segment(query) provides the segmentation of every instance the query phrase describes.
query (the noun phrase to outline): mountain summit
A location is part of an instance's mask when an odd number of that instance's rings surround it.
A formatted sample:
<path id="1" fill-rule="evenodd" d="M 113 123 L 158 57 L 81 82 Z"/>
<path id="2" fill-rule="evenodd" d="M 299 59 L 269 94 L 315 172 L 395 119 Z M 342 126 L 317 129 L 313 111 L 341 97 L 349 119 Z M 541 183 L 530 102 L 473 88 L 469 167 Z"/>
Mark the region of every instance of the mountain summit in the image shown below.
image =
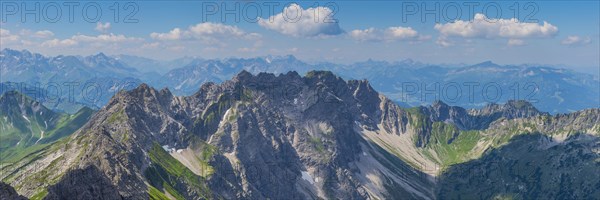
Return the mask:
<path id="1" fill-rule="evenodd" d="M 536 153 L 551 149 L 552 156 L 574 156 L 577 160 L 578 166 L 540 165 L 521 166 L 520 170 L 540 170 L 539 178 L 551 177 L 553 173 L 564 172 L 566 177 L 574 178 L 576 171 L 592 172 L 598 168 L 593 163 L 600 157 L 590 151 L 599 134 L 600 110 L 594 109 L 558 116 L 536 112 L 525 103 L 517 102 L 486 110 L 472 111 L 438 102 L 429 107 L 402 108 L 373 89 L 367 80 L 345 80 L 328 71 L 310 71 L 304 77 L 295 72 L 280 74 L 260 73 L 256 75 L 243 71 L 221 84 L 205 83 L 192 96 L 173 96 L 168 89 L 157 90 L 143 83 L 132 91 L 119 91 L 85 126 L 65 140 L 26 157 L 31 162 L 16 162 L 2 169 L 2 180 L 7 180 L 21 194 L 28 197 L 99 199 L 173 198 L 178 199 L 380 199 L 388 198 L 434 199 L 442 195 L 469 195 L 477 185 L 464 184 L 454 185 L 448 184 L 465 177 L 465 168 L 475 166 L 484 173 L 492 173 L 495 168 L 477 165 L 479 159 L 490 159 L 489 151 L 501 150 L 503 145 L 520 144 L 540 146 Z M 497 179 L 538 189 L 519 193 L 523 198 L 545 198 L 557 189 L 568 190 L 573 197 L 591 197 L 598 193 L 589 193 L 598 179 L 599 174 L 588 174 L 577 182 L 578 186 L 570 186 L 567 182 L 547 185 L 532 181 L 519 181 L 519 173 L 498 175 Z M 506 192 L 517 193 L 519 189 L 506 183 L 480 198 L 493 198 Z M 529 155 L 529 148 L 516 148 L 512 154 L 496 153 L 493 158 L 524 162 L 510 155 Z M 582 150 L 579 156 L 576 151 L 552 149 L 558 144 Z"/>

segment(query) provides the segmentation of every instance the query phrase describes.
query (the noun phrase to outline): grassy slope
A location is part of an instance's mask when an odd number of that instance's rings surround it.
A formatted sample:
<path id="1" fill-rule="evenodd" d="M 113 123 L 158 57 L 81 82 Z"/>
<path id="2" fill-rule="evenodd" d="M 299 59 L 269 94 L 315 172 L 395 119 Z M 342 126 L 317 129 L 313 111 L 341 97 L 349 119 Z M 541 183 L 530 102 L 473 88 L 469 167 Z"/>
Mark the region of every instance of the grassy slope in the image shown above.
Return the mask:
<path id="1" fill-rule="evenodd" d="M 420 150 L 432 160 L 438 163 L 444 169 L 456 164 L 462 163 L 479 158 L 487 151 L 501 147 L 509 143 L 513 137 L 524 134 L 542 134 L 550 136 L 560 135 L 564 134 L 569 135 L 573 135 L 582 131 L 579 126 L 568 123 L 556 116 L 542 116 L 525 119 L 510 120 L 500 119 L 498 120 L 505 120 L 501 126 L 484 130 L 460 130 L 452 124 L 441 122 L 430 122 L 422 112 L 417 108 L 406 109 L 410 114 L 410 121 L 417 133 L 429 129 L 430 133 L 429 138 L 413 138 L 416 145 L 420 139 L 425 143 Z M 589 112 L 583 112 L 576 118 L 575 122 L 583 121 L 589 117 Z M 600 125 L 597 125 L 588 132 L 595 135 L 600 134 Z M 542 130 L 544 126 L 556 126 L 561 128 L 557 130 L 548 131 Z"/>
<path id="2" fill-rule="evenodd" d="M 439 186 L 437 194 L 449 199 L 492 199 L 496 198 L 523 199 L 596 199 L 600 193 L 600 168 L 599 155 L 591 151 L 593 145 L 598 143 L 598 138 L 593 136 L 589 137 L 572 136 L 561 145 L 549 146 L 543 144 L 551 138 L 541 134 L 524 134 L 513 137 L 506 145 L 486 151 L 480 158 L 451 166 L 439 178 Z"/>
<path id="3" fill-rule="evenodd" d="M 185 199 L 185 193 L 183 184 L 199 190 L 199 194 L 198 195 L 205 199 L 209 199 L 211 196 L 210 191 L 204 182 L 204 178 L 195 174 L 177 160 L 168 154 L 159 144 L 155 143 L 151 150 L 149 152 L 149 156 L 152 162 L 152 163 L 145 172 L 145 175 L 151 186 L 168 193 L 177 199 Z"/>
<path id="4" fill-rule="evenodd" d="M 14 126 L 5 131 L 1 134 L 2 140 L 0 143 L 0 163 L 8 163 L 18 161 L 27 155 L 40 150 L 60 139 L 73 133 L 86 123 L 90 118 L 94 112 L 94 111 L 88 108 L 84 108 L 72 115 L 64 114 L 60 114 L 52 115 L 58 117 L 55 124 L 48 124 L 48 129 L 45 128 L 45 122 L 51 121 L 51 119 L 42 119 L 43 115 L 32 115 L 28 117 L 31 123 L 29 123 L 23 117 L 21 121 L 13 120 L 13 123 L 21 123 L 28 127 L 26 132 Z M 0 116 L 2 120 L 3 125 L 8 124 L 7 120 L 4 120 L 4 116 Z M 42 130 L 44 133 L 44 137 L 40 139 Z"/>

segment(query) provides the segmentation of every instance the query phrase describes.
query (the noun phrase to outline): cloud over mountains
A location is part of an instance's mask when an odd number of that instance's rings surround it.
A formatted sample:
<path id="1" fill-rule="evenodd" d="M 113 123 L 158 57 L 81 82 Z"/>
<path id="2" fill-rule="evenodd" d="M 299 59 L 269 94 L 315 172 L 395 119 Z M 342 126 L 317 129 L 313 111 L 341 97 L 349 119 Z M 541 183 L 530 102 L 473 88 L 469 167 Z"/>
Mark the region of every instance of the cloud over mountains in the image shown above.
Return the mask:
<path id="1" fill-rule="evenodd" d="M 326 7 L 319 7 L 303 9 L 299 4 L 290 4 L 288 7 L 284 8 L 282 12 L 267 19 L 259 18 L 258 24 L 264 28 L 278 32 L 282 34 L 297 37 L 307 37 L 330 36 L 342 34 L 344 31 L 340 27 L 337 20 L 330 17 L 335 13 L 333 9 Z"/>

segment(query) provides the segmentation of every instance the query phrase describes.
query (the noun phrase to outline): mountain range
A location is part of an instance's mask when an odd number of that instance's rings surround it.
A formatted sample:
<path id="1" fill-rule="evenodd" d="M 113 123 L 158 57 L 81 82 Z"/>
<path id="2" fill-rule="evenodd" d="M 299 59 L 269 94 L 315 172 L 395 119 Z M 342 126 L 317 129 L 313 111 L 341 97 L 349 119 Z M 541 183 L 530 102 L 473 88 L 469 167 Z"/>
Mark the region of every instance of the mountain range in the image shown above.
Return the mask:
<path id="1" fill-rule="evenodd" d="M 141 83 L 139 77 L 144 76 L 140 72 L 102 53 L 96 55 L 84 57 L 78 56 L 64 56 L 48 57 L 24 50 L 20 51 L 5 49 L 0 52 L 0 81 L 3 87 L 1 91 L 10 91 L 15 90 L 28 94 L 52 109 L 75 112 L 83 105 L 93 108 L 101 107 L 117 92 L 122 89 L 132 89 Z M 56 100 L 63 103 L 56 104 Z M 70 104 L 76 107 L 71 109 Z"/>
<path id="2" fill-rule="evenodd" d="M 191 95 L 204 83 L 210 82 L 221 83 L 232 78 L 242 69 L 254 74 L 265 72 L 277 74 L 295 70 L 301 74 L 314 70 L 329 70 L 347 79 L 368 79 L 373 87 L 404 107 L 427 105 L 440 100 L 455 105 L 467 108 L 481 108 L 490 103 L 505 103 L 511 100 L 527 100 L 541 110 L 553 113 L 566 113 L 588 108 L 599 108 L 600 82 L 597 75 L 586 74 L 562 68 L 534 65 L 513 65 L 501 66 L 489 61 L 473 65 L 447 66 L 425 64 L 409 60 L 390 62 L 369 60 L 352 64 L 318 63 L 306 63 L 292 56 L 270 56 L 251 58 L 207 59 L 195 57 L 185 57 L 169 61 L 161 61 L 136 56 L 122 55 L 108 56 L 102 53 L 86 57 L 78 56 L 61 56 L 49 57 L 24 50 L 20 51 L 5 49 L 0 52 L 0 82 L 9 86 L 8 82 L 25 85 L 30 88 L 52 94 L 59 94 L 62 103 L 48 102 L 46 98 L 35 98 L 51 109 L 73 113 L 83 106 L 97 109 L 105 105 L 112 96 L 122 89 L 129 90 L 143 82 L 158 88 L 169 88 L 175 95 Z M 39 95 L 43 97 L 56 95 Z"/>
<path id="3" fill-rule="evenodd" d="M 50 144 L 25 154 L 18 160 L 2 163 L 0 179 L 11 186 L 1 185 L 6 194 L 15 197 L 20 195 L 33 199 L 427 199 L 552 199 L 595 199 L 600 193 L 600 108 L 590 108 L 563 114 L 551 114 L 539 110 L 531 103 L 521 100 L 512 100 L 502 104 L 488 104 L 480 108 L 468 109 L 435 100 L 431 105 L 406 108 L 376 91 L 369 80 L 346 80 L 328 71 L 309 71 L 303 77 L 294 71 L 281 74 L 240 72 L 220 83 L 205 82 L 192 94 L 183 96 L 175 95 L 167 88 L 158 90 L 144 83 L 129 91 L 121 90 L 115 95 L 80 128 L 70 134 L 65 134 Z M 45 119 L 48 111 L 41 104 L 14 92 L 4 94 L 0 103 L 11 112 L 0 113 L 12 122 Z M 41 139 L 31 131 L 33 135 L 28 141 Z M 28 134 L 27 129 L 19 129 L 18 133 Z"/>

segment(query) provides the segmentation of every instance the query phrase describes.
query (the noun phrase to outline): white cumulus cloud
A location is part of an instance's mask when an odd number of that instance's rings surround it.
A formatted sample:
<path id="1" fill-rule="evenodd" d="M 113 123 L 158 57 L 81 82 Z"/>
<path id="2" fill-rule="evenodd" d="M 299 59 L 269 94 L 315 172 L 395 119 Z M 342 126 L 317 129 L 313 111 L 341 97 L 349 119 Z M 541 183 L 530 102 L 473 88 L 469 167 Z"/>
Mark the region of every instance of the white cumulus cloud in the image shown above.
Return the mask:
<path id="1" fill-rule="evenodd" d="M 472 21 L 457 20 L 453 22 L 444 24 L 437 24 L 433 27 L 440 33 L 440 38 L 438 38 L 438 44 L 444 45 L 442 44 L 444 43 L 448 44 L 452 42 L 447 41 L 450 37 L 473 38 L 478 38 L 495 39 L 500 38 L 515 39 L 538 38 L 547 38 L 555 36 L 558 32 L 558 28 L 555 26 L 545 21 L 541 24 L 537 23 L 521 22 L 517 19 L 493 19 L 487 18 L 484 14 L 476 13 Z M 515 43 L 516 39 L 512 41 Z"/>
<path id="2" fill-rule="evenodd" d="M 0 42 L 4 45 L 11 43 L 13 43 L 19 41 L 20 37 L 19 36 L 15 34 L 11 34 L 11 32 L 10 31 L 6 29 L 1 29 L 0 27 Z"/>
<path id="3" fill-rule="evenodd" d="M 111 27 L 111 26 L 110 22 L 103 23 L 101 22 L 97 22 L 95 29 L 96 30 L 100 32 L 104 32 L 103 33 L 108 31 Z"/>
<path id="4" fill-rule="evenodd" d="M 418 32 L 410 27 L 402 27 L 390 27 L 386 29 L 381 29 L 371 28 L 360 30 L 354 30 L 349 32 L 348 35 L 353 39 L 360 41 L 370 41 L 375 42 L 386 41 L 409 40 L 413 41 L 420 40 L 424 40 L 429 39 L 429 36 L 423 36 L 418 34 Z"/>
<path id="5" fill-rule="evenodd" d="M 569 36 L 560 42 L 562 43 L 560 44 L 567 45 L 575 46 L 578 45 L 583 45 L 590 44 L 591 42 L 591 38 L 589 37 L 571 36 Z"/>
<path id="6" fill-rule="evenodd" d="M 162 40 L 177 40 L 181 39 L 182 33 L 181 29 L 180 28 L 176 28 L 166 33 L 158 33 L 154 32 L 150 34 L 151 37 L 155 39 Z"/>
<path id="7" fill-rule="evenodd" d="M 338 35 L 344 32 L 340 27 L 337 20 L 330 18 L 334 11 L 327 7 L 319 7 L 303 9 L 299 4 L 290 4 L 288 7 L 284 8 L 283 12 L 270 17 L 267 19 L 259 18 L 258 24 L 264 28 L 278 32 L 282 34 L 297 37 L 317 37 Z"/>
<path id="8" fill-rule="evenodd" d="M 158 33 L 154 32 L 150 34 L 150 37 L 157 40 L 190 40 L 194 39 L 207 42 L 215 42 L 222 39 L 230 39 L 234 38 L 249 39 L 256 39 L 261 37 L 261 35 L 257 33 L 248 33 L 237 27 L 218 23 L 204 22 L 206 23 L 201 23 L 188 27 L 187 29 L 175 28 L 168 32 L 164 33 Z"/>
<path id="9" fill-rule="evenodd" d="M 92 45 L 97 47 L 102 46 L 118 44 L 133 43 L 142 42 L 144 39 L 133 37 L 128 37 L 124 35 L 117 35 L 110 33 L 112 34 L 103 34 L 95 36 L 91 36 L 79 34 L 63 40 L 57 39 L 47 40 L 40 45 L 47 47 L 65 47 L 77 45 L 81 44 L 82 45 Z"/>
<path id="10" fill-rule="evenodd" d="M 103 34 L 95 36 L 81 35 L 76 35 L 71 38 L 75 40 L 83 42 L 131 42 L 140 41 L 144 39 L 133 37 L 128 37 L 124 35 L 120 34 L 118 35 L 114 34 L 110 33 L 112 34 Z"/>
<path id="11" fill-rule="evenodd" d="M 41 38 L 49 38 L 55 35 L 54 34 L 54 33 L 48 30 L 41 30 L 43 31 L 38 31 L 33 34 L 34 37 Z"/>
<path id="12" fill-rule="evenodd" d="M 50 39 L 52 40 L 43 41 L 45 42 L 41 43 L 41 46 L 46 47 L 66 47 L 73 46 L 78 44 L 77 41 L 70 39 L 58 40 L 60 39 Z"/>

